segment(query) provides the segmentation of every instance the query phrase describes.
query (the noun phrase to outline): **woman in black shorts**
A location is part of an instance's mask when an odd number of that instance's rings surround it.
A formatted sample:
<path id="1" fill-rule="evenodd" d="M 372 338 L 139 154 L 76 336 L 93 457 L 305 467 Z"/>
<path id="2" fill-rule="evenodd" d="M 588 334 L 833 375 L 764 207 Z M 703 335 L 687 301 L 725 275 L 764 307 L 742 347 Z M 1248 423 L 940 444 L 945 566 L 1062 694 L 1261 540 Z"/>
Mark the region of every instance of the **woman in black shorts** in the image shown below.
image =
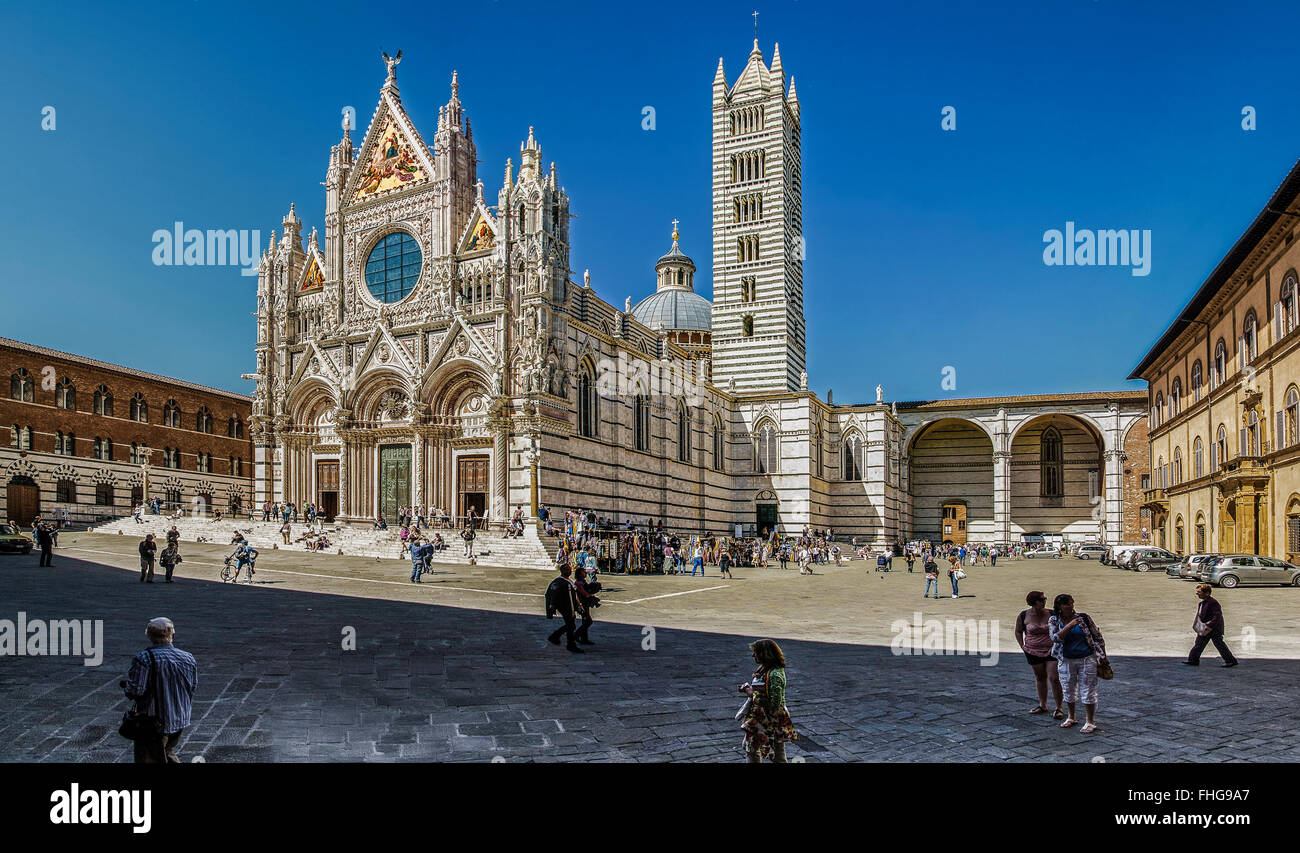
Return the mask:
<path id="1" fill-rule="evenodd" d="M 1056 708 L 1052 715 L 1055 720 L 1065 719 L 1062 707 L 1063 695 L 1062 686 L 1057 673 L 1057 660 L 1051 656 L 1052 642 L 1048 627 L 1050 612 L 1046 607 L 1047 597 L 1042 591 L 1030 591 L 1025 598 L 1029 608 L 1020 612 L 1016 620 L 1015 633 L 1016 638 L 1034 672 L 1039 703 L 1030 710 L 1029 714 L 1041 714 L 1047 711 L 1047 693 L 1049 680 L 1052 687 Z"/>

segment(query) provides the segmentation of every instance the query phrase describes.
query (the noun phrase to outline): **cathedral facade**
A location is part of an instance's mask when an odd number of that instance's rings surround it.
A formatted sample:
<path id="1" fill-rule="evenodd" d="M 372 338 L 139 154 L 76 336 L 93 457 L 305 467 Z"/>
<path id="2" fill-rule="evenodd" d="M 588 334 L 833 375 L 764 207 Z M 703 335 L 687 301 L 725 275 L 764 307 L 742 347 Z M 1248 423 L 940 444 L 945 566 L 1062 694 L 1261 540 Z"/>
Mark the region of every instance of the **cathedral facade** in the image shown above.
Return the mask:
<path id="1" fill-rule="evenodd" d="M 729 84 L 720 59 L 713 83 L 713 302 L 695 291 L 696 268 L 673 225 L 670 248 L 654 266 L 655 292 L 619 307 L 598 297 L 585 274 L 575 283 L 570 270 L 569 200 L 553 163 L 546 166 L 532 128 L 491 199 L 479 177 L 471 127 L 455 73 L 430 146 L 403 109 L 392 58 L 368 131 L 356 150 L 348 129 L 329 155 L 323 240 L 304 230 L 292 206 L 259 263 L 256 391 L 249 425 L 255 447 L 255 500 L 310 500 L 341 524 L 363 524 L 409 504 L 504 518 L 516 507 L 588 508 L 615 521 L 657 522 L 682 531 L 824 527 L 882 544 L 909 537 L 944 538 L 949 506 L 962 506 L 961 533 L 986 541 L 1010 541 L 1039 528 L 1082 538 L 1121 539 L 1129 497 L 1124 450 L 1135 425 L 1145 426 L 1145 394 L 1128 392 L 920 403 L 887 403 L 879 386 L 873 403 L 839 406 L 808 391 L 803 304 L 800 104 L 776 49 L 768 65 L 756 41 L 742 72 Z"/>

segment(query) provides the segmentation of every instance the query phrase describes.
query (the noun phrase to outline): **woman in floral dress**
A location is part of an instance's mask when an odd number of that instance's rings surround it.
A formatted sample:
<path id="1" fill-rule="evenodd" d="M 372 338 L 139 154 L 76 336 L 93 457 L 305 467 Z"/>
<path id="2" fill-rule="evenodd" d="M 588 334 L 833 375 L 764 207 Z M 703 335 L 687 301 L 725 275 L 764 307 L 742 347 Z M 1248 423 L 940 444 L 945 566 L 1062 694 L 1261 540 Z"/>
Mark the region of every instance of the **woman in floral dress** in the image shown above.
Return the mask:
<path id="1" fill-rule="evenodd" d="M 786 676 L 784 655 L 777 643 L 769 639 L 761 639 L 749 645 L 758 666 L 750 682 L 740 686 L 740 691 L 751 698 L 742 726 L 745 733 L 744 744 L 750 763 L 761 763 L 765 758 L 777 763 L 787 763 L 785 752 L 785 741 L 798 739 L 785 703 Z"/>

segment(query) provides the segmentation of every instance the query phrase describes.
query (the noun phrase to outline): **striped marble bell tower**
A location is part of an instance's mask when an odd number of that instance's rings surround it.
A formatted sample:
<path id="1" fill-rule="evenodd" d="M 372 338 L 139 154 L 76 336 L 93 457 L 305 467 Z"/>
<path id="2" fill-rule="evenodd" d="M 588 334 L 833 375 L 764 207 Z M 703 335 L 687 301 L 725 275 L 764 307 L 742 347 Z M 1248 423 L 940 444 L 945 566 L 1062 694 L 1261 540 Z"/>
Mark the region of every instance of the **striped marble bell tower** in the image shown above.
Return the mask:
<path id="1" fill-rule="evenodd" d="M 802 231 L 800 109 L 792 77 L 787 90 L 778 44 L 770 67 L 766 65 L 756 39 L 744 70 L 729 88 L 720 58 L 713 85 L 713 238 L 712 379 L 719 387 L 745 391 L 799 391 L 806 363 L 802 281 L 803 240 Z"/>

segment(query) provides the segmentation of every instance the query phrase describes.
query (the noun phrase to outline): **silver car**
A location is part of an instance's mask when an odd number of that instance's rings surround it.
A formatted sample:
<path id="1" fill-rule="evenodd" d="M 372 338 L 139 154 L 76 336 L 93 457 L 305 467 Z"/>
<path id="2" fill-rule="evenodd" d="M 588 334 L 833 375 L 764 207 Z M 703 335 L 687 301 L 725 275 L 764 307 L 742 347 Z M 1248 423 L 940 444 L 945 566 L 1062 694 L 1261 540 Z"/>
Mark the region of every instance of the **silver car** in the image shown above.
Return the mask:
<path id="1" fill-rule="evenodd" d="M 1253 555 L 1227 555 L 1215 560 L 1199 573 L 1199 580 L 1230 589 L 1242 585 L 1286 585 L 1300 587 L 1300 567 L 1276 559 Z"/>
<path id="2" fill-rule="evenodd" d="M 1098 559 L 1106 554 L 1108 550 L 1107 546 L 1098 544 L 1085 544 L 1078 547 L 1075 553 L 1076 559 Z"/>
<path id="3" fill-rule="evenodd" d="M 1223 556 L 1222 554 L 1195 554 L 1186 556 L 1180 563 L 1166 567 L 1166 574 L 1170 577 L 1174 577 L 1186 580 L 1194 580 L 1199 581 L 1201 572 L 1208 569 L 1209 565 Z"/>

